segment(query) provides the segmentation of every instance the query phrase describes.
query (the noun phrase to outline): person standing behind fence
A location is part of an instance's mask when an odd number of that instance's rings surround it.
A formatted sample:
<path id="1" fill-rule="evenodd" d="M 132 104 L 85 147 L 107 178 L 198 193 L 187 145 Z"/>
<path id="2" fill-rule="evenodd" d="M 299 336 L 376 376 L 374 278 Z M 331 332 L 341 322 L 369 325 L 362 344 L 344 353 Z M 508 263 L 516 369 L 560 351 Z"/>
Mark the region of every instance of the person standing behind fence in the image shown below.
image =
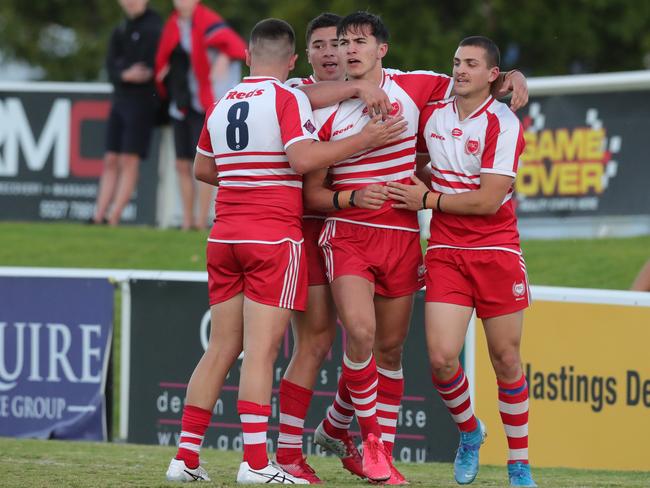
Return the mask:
<path id="1" fill-rule="evenodd" d="M 192 163 L 206 112 L 226 91 L 239 82 L 241 75 L 241 61 L 245 59 L 245 42 L 217 13 L 195 0 L 173 0 L 175 9 L 166 22 L 156 56 L 156 80 L 159 93 L 170 100 L 169 114 L 173 124 L 177 172 L 180 186 L 183 211 L 182 229 L 206 228 L 210 207 L 214 200 L 214 187 L 197 181 L 199 208 L 195 219 L 194 214 L 195 191 L 192 173 Z"/>
<path id="2" fill-rule="evenodd" d="M 106 138 L 106 150 L 94 215 L 89 219 L 88 223 L 118 225 L 124 208 L 128 203 L 137 184 L 140 160 L 145 158 L 148 152 L 155 117 L 156 97 L 153 79 L 153 69 L 156 50 L 162 27 L 162 18 L 148 7 L 148 0 L 118 0 L 127 17 L 113 31 L 110 41 L 106 61 L 106 66 L 110 80 L 113 85 L 113 97 Z M 112 203 L 111 214 L 107 212 Z"/>

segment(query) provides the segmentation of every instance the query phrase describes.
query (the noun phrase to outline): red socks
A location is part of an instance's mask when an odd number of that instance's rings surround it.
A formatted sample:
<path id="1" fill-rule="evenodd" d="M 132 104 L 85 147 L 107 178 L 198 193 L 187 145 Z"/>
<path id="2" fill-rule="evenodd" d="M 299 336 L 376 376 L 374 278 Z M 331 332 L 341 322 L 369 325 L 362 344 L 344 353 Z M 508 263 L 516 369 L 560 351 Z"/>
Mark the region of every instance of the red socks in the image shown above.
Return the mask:
<path id="1" fill-rule="evenodd" d="M 307 389 L 285 379 L 281 379 L 279 392 L 280 404 L 280 429 L 276 454 L 277 462 L 281 464 L 290 464 L 297 460 L 301 460 L 303 456 L 302 451 L 304 423 L 313 393 L 312 390 Z"/>
<path id="2" fill-rule="evenodd" d="M 240 400 L 237 403 L 237 410 L 239 414 L 242 425 L 243 438 L 244 448 L 243 461 L 247 462 L 252 469 L 261 469 L 268 465 L 268 458 L 266 449 L 266 445 L 268 425 L 268 418 L 271 413 L 271 405 L 261 405 L 251 402 Z"/>
<path id="3" fill-rule="evenodd" d="M 432 376 L 433 384 L 447 407 L 454 421 L 461 432 L 472 432 L 479 426 L 473 412 L 469 391 L 469 384 L 461 365 L 456 373 L 451 379 L 440 382 L 435 376 Z"/>
<path id="4" fill-rule="evenodd" d="M 197 468 L 200 464 L 199 457 L 201 447 L 211 416 L 212 412 L 198 407 L 186 404 L 184 407 L 181 424 L 181 431 L 178 449 L 176 459 L 184 461 L 186 466 L 191 469 Z"/>

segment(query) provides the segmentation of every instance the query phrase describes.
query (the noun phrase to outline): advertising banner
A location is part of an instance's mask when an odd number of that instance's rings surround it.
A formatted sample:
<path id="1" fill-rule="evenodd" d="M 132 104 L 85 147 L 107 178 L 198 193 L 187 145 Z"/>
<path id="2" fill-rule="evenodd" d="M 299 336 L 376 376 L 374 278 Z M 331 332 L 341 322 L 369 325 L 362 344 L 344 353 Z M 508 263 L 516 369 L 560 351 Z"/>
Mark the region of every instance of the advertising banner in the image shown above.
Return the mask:
<path id="1" fill-rule="evenodd" d="M 567 303 L 537 300 L 526 313 L 522 349 L 523 368 L 528 380 L 530 397 L 529 452 L 532 466 L 559 466 L 576 468 L 642 470 L 650 469 L 646 438 L 650 428 L 650 363 L 647 358 L 650 341 L 650 307 L 585 303 Z M 490 363 L 481 322 L 477 320 L 476 345 L 476 412 L 487 425 L 490 435 L 481 450 L 481 462 L 488 464 L 505 464 L 507 457 L 507 444 L 498 410 L 496 381 Z"/>
<path id="2" fill-rule="evenodd" d="M 67 439 L 107 440 L 106 405 L 105 394 L 112 334 L 114 288 L 106 279 L 0 277 L 0 436 Z"/>
<path id="3" fill-rule="evenodd" d="M 140 280 L 131 282 L 131 337 L 128 442 L 173 445 L 177 444 L 187 381 L 208 343 L 210 323 L 206 283 Z M 423 294 L 417 296 L 410 334 L 404 353 L 405 394 L 399 416 L 394 456 L 397 460 L 410 462 L 449 461 L 453 458 L 458 440 L 457 429 L 432 386 L 423 332 Z M 241 359 L 232 368 L 216 406 L 204 445 L 219 449 L 242 450 L 242 440 L 236 406 Z M 331 352 L 318 375 L 312 403 L 305 425 L 304 449 L 307 456 L 321 453 L 313 443 L 313 433 L 334 398 L 341 368 L 344 337 L 340 328 Z M 268 451 L 273 451 L 277 440 L 279 411 L 277 388 L 291 356 L 292 345 L 291 334 L 288 329 L 274 371 L 274 389 Z"/>
<path id="4" fill-rule="evenodd" d="M 650 213 L 650 192 L 648 188 L 650 177 L 646 144 L 646 128 L 650 122 L 650 116 L 647 107 L 650 102 L 650 91 L 595 94 L 579 94 L 532 97 L 528 107 L 520 111 L 525 132 L 526 147 L 522 156 L 515 187 L 518 205 L 518 215 L 523 218 L 538 217 L 616 216 L 642 215 Z"/>
<path id="5" fill-rule="evenodd" d="M 107 119 L 110 111 L 110 94 L 104 91 L 75 93 L 51 90 L 27 91 L 5 90 L 0 83 L 0 220 L 10 220 L 83 221 L 92 217 L 98 188 L 98 181 L 102 171 Z M 154 224 L 157 186 L 158 137 L 154 137 L 147 160 L 141 162 L 137 192 L 125 209 L 122 218 L 125 223 Z"/>

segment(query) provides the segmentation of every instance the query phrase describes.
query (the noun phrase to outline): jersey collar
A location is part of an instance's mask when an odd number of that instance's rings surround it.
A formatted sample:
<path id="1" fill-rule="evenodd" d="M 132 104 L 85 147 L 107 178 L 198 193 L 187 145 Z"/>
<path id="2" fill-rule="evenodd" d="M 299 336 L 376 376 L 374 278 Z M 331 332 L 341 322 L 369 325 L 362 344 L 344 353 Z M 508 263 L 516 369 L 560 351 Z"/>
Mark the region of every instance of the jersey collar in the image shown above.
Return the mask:
<path id="1" fill-rule="evenodd" d="M 278 79 L 273 77 L 255 76 L 247 76 L 242 79 L 242 83 L 254 83 L 266 81 L 275 81 L 279 83 L 281 83 Z"/>
<path id="2" fill-rule="evenodd" d="M 485 101 L 478 107 L 468 116 L 464 120 L 460 121 L 461 123 L 471 119 L 478 118 L 481 114 L 485 112 L 495 99 L 492 95 L 488 95 Z M 459 113 L 457 105 L 457 97 L 454 97 L 453 106 L 453 110 L 459 117 Z"/>

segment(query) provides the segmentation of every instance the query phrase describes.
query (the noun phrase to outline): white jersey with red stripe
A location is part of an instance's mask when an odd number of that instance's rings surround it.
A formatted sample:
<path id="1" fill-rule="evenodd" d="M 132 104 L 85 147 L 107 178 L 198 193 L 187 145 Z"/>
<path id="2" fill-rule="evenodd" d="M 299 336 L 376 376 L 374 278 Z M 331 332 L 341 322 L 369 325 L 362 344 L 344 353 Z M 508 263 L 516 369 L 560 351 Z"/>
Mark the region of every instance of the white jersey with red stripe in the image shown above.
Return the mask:
<path id="1" fill-rule="evenodd" d="M 411 184 L 410 177 L 415 170 L 416 138 L 420 111 L 430 102 L 448 98 L 452 88 L 452 78 L 429 71 L 402 72 L 392 69 L 383 69 L 381 86 L 388 96 L 393 108 L 391 115 L 404 117 L 408 123 L 406 131 L 401 139 L 394 143 L 355 155 L 345 160 L 336 163 L 328 169 L 333 189 L 338 191 L 359 189 L 373 183 L 384 185 L 391 180 L 407 184 Z M 337 140 L 360 132 L 370 119 L 365 104 L 359 99 L 349 99 L 335 106 L 314 111 L 319 130 L 319 139 L 324 140 Z M 394 201 L 388 200 L 379 210 L 372 210 L 357 208 L 347 208 L 328 215 L 328 220 L 340 220 L 356 224 L 418 232 L 417 215 L 413 212 L 391 208 Z"/>
<path id="2" fill-rule="evenodd" d="M 219 182 L 214 223 L 209 240 L 219 242 L 246 242 L 275 243 L 290 240 L 297 243 L 302 241 L 302 177 L 291 168 L 285 150 L 294 143 L 306 139 L 317 139 L 311 108 L 306 94 L 282 84 L 278 79 L 266 77 L 247 77 L 225 95 L 208 111 L 197 149 L 199 153 L 215 159 Z"/>
<path id="3" fill-rule="evenodd" d="M 418 153 L 428 154 L 430 159 L 432 189 L 443 194 L 453 194 L 476 190 L 480 188 L 482 174 L 499 174 L 515 178 L 520 157 L 525 145 L 521 123 L 508 106 L 489 96 L 473 113 L 461 121 L 459 117 L 455 98 L 428 105 L 422 112 L 418 140 Z M 431 236 L 429 240 L 429 248 L 439 247 L 501 249 L 520 252 L 519 238 L 511 188 L 495 215 L 456 215 L 444 213 L 444 197 L 442 201 L 442 213 L 435 213 L 431 221 Z"/>
<path id="4" fill-rule="evenodd" d="M 284 84 L 292 88 L 298 88 L 304 85 L 309 85 L 317 83 L 317 81 L 312 74 L 310 76 L 303 78 L 298 77 L 289 79 Z"/>
<path id="5" fill-rule="evenodd" d="M 288 80 L 284 83 L 292 88 L 299 88 L 300 86 L 316 84 L 319 81 L 315 79 L 314 75 L 310 75 L 309 77 L 303 78 L 292 78 Z M 313 210 L 309 210 L 305 209 L 303 217 L 305 219 L 319 219 L 324 220 L 326 216 L 325 212 L 321 212 Z"/>

